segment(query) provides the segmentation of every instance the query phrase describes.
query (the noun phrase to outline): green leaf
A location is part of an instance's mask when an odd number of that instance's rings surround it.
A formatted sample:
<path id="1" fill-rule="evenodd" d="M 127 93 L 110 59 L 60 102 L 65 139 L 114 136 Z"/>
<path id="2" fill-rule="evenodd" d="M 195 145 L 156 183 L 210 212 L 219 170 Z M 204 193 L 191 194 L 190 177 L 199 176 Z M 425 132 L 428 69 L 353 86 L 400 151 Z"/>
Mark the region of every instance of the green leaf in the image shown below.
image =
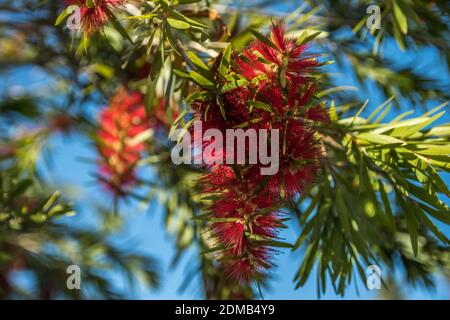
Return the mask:
<path id="1" fill-rule="evenodd" d="M 315 31 L 311 33 L 307 31 L 304 31 L 297 41 L 298 46 L 299 45 L 302 45 L 311 41 L 317 37 L 321 34 L 322 34 L 322 31 Z"/>
<path id="2" fill-rule="evenodd" d="M 259 246 L 265 246 L 283 248 L 287 248 L 292 249 L 293 247 L 293 245 L 289 243 L 280 241 L 271 240 L 265 241 L 266 240 L 262 240 L 260 241 L 254 241 L 255 244 Z"/>
<path id="3" fill-rule="evenodd" d="M 232 44 L 230 43 L 226 48 L 223 53 L 221 61 L 219 71 L 220 69 L 220 75 L 222 76 L 226 76 L 228 72 L 230 65 L 231 56 L 232 48 Z"/>
<path id="4" fill-rule="evenodd" d="M 183 71 L 175 69 L 173 69 L 173 72 L 178 76 L 181 78 L 187 79 L 191 79 L 191 78 L 190 74 L 187 73 Z"/>
<path id="5" fill-rule="evenodd" d="M 95 8 L 96 4 L 95 0 L 86 0 L 86 2 L 85 3 L 87 8 L 91 9 Z"/>
<path id="6" fill-rule="evenodd" d="M 433 209 L 428 206 L 421 203 L 418 203 L 418 205 L 430 215 L 436 219 L 439 220 L 444 223 L 450 225 L 450 210 L 437 210 Z"/>
<path id="7" fill-rule="evenodd" d="M 446 102 L 445 102 L 430 110 L 423 114 L 423 117 L 427 117 L 431 116 L 442 109 L 446 107 L 449 103 L 447 100 Z"/>
<path id="8" fill-rule="evenodd" d="M 224 105 L 221 94 L 217 94 L 216 97 L 216 101 L 219 106 L 220 111 L 222 116 L 224 119 L 225 121 L 226 119 L 226 114 Z"/>
<path id="9" fill-rule="evenodd" d="M 322 6 L 319 5 L 315 7 L 311 8 L 311 10 L 307 12 L 303 12 L 305 3 L 303 3 L 303 5 L 296 10 L 289 14 L 289 17 L 291 17 L 291 19 L 295 19 L 295 24 L 296 26 L 304 24 L 307 21 L 316 14 L 322 10 Z"/>
<path id="10" fill-rule="evenodd" d="M 149 81 L 157 82 L 156 81 L 162 69 L 164 60 L 164 48 L 160 47 L 156 53 L 153 59 L 152 63 L 150 67 Z"/>
<path id="11" fill-rule="evenodd" d="M 437 136 L 439 137 L 450 136 L 450 125 L 443 125 L 445 126 L 440 126 L 431 128 L 426 134 L 426 136 Z"/>
<path id="12" fill-rule="evenodd" d="M 287 59 L 283 59 L 282 63 L 279 69 L 279 78 L 280 84 L 283 89 L 285 89 L 287 85 L 287 78 L 286 73 L 287 75 L 287 71 L 289 60 Z"/>
<path id="13" fill-rule="evenodd" d="M 430 205 L 438 209 L 447 210 L 448 208 L 441 200 L 440 201 L 436 195 L 437 194 L 429 194 L 425 189 L 414 184 L 408 182 L 407 184 L 407 188 L 408 192 L 418 199 L 429 205 Z"/>
<path id="14" fill-rule="evenodd" d="M 368 141 L 375 144 L 386 145 L 403 145 L 407 144 L 403 141 L 399 139 L 386 135 L 372 133 L 368 132 L 369 133 L 362 133 L 358 135 L 357 136 L 358 140 L 361 139 Z"/>
<path id="15" fill-rule="evenodd" d="M 37 213 L 39 214 L 34 214 L 30 216 L 30 218 L 33 222 L 40 223 L 45 222 L 47 220 L 47 216 L 45 214 L 41 214 Z"/>
<path id="16" fill-rule="evenodd" d="M 375 118 L 378 113 L 387 105 L 394 99 L 394 95 L 384 102 L 373 111 L 371 115 L 367 118 L 367 122 L 371 122 L 371 120 Z"/>
<path id="17" fill-rule="evenodd" d="M 450 157 L 450 145 L 433 145 L 420 144 L 415 146 L 420 149 L 419 150 L 415 150 L 416 153 L 423 155 L 432 155 L 430 156 L 436 155 L 440 155 Z M 449 161 L 450 163 L 450 158 Z"/>
<path id="18" fill-rule="evenodd" d="M 174 52 L 181 56 L 181 55 L 177 48 L 177 41 L 172 33 L 172 30 L 167 23 L 164 26 L 164 34 L 167 41 Z M 164 50 L 164 42 L 161 42 L 161 51 L 163 54 Z"/>
<path id="19" fill-rule="evenodd" d="M 437 120 L 445 114 L 445 111 L 443 111 L 430 118 L 428 117 L 421 117 L 409 120 L 403 121 L 403 123 L 400 123 L 401 125 L 394 129 L 391 135 L 397 137 L 407 137 L 416 133 L 423 129 Z"/>
<path id="20" fill-rule="evenodd" d="M 50 209 L 55 203 L 55 202 L 59 199 L 60 195 L 59 191 L 55 191 L 47 200 L 44 204 L 42 208 L 42 210 L 46 211 Z"/>
<path id="21" fill-rule="evenodd" d="M 366 21 L 367 17 L 363 17 L 355 26 L 352 30 L 353 33 L 357 33 L 366 23 Z"/>
<path id="22" fill-rule="evenodd" d="M 74 6 L 70 6 L 61 12 L 61 13 L 58 17 L 55 23 L 55 26 L 57 26 L 59 25 L 69 16 L 71 11 L 71 7 L 75 7 Z"/>
<path id="23" fill-rule="evenodd" d="M 215 252 L 218 251 L 225 250 L 226 248 L 225 246 L 221 245 L 219 246 L 213 247 L 209 249 L 205 250 L 201 252 L 202 255 Z"/>
<path id="24" fill-rule="evenodd" d="M 393 120 L 389 123 L 394 124 L 399 122 L 408 116 L 414 113 L 414 111 L 408 111 L 406 112 L 405 112 L 399 115 L 393 119 Z"/>
<path id="25" fill-rule="evenodd" d="M 403 34 L 407 34 L 408 32 L 408 24 L 406 15 L 404 13 L 398 4 L 397 1 L 394 0 L 393 4 L 393 8 L 394 18 L 400 30 Z"/>
<path id="26" fill-rule="evenodd" d="M 309 221 L 304 225 L 302 231 L 300 235 L 296 241 L 293 247 L 293 250 L 295 250 L 299 248 L 304 242 L 309 234 L 312 230 L 314 226 L 315 226 L 318 219 L 316 214 L 310 221 Z"/>
<path id="27" fill-rule="evenodd" d="M 88 49 L 90 38 L 86 35 L 88 34 L 84 33 L 77 49 L 77 55 L 82 55 L 83 53 L 84 52 L 87 56 L 88 50 Z"/>
<path id="28" fill-rule="evenodd" d="M 185 30 L 190 28 L 192 26 L 188 23 L 183 21 L 177 20 L 171 18 L 167 18 L 167 21 L 171 27 L 172 27 L 179 30 Z"/>
<path id="29" fill-rule="evenodd" d="M 418 252 L 418 225 L 413 209 L 405 202 L 401 198 L 400 202 L 404 210 L 406 219 L 407 229 L 410 236 L 411 244 L 413 250 L 414 256 L 417 256 Z"/>
<path id="30" fill-rule="evenodd" d="M 254 108 L 255 108 L 272 113 L 273 112 L 274 112 L 273 108 L 269 105 L 265 103 L 258 101 L 250 101 L 246 103 L 251 107 L 251 111 L 253 107 Z"/>
<path id="31" fill-rule="evenodd" d="M 443 242 L 447 244 L 450 244 L 450 240 L 441 232 L 439 230 L 429 218 L 418 208 L 416 208 L 416 212 L 419 217 L 425 224 L 436 236 L 439 239 Z"/>
<path id="32" fill-rule="evenodd" d="M 170 137 L 173 136 L 174 133 L 177 128 L 178 124 L 187 114 L 189 110 L 188 108 L 185 108 L 179 115 L 175 120 L 172 125 L 169 132 L 168 136 Z"/>
<path id="33" fill-rule="evenodd" d="M 111 19 L 111 22 L 114 28 L 125 38 L 131 43 L 133 44 L 133 41 L 124 28 L 120 23 L 114 15 Z"/>
<path id="34" fill-rule="evenodd" d="M 393 29 L 393 34 L 399 48 L 403 51 L 407 48 L 406 47 L 403 37 L 403 36 L 397 25 L 395 25 Z"/>
<path id="35" fill-rule="evenodd" d="M 189 74 L 194 81 L 201 86 L 207 89 L 213 90 L 215 89 L 215 85 L 209 80 L 195 71 L 191 70 L 189 73 Z"/>
<path id="36" fill-rule="evenodd" d="M 368 104 L 369 100 L 366 100 L 365 102 L 355 115 L 352 119 L 351 124 L 350 122 L 349 127 L 351 127 L 361 114 L 364 110 Z"/>
<path id="37" fill-rule="evenodd" d="M 210 70 L 206 64 L 196 55 L 191 51 L 190 50 L 187 54 L 189 58 L 194 64 L 195 65 L 201 69 L 206 71 L 210 71 Z"/>
<path id="38" fill-rule="evenodd" d="M 298 280 L 296 287 L 296 289 L 297 289 L 306 283 L 306 281 L 309 275 L 309 273 L 313 266 L 317 256 L 318 251 L 317 250 L 318 246 L 318 242 L 315 242 L 309 246 L 306 252 L 304 260 L 297 273 L 295 276 L 294 280 Z"/>
<path id="39" fill-rule="evenodd" d="M 154 104 L 154 97 L 156 93 L 156 81 L 152 81 L 151 76 L 147 79 L 146 91 L 144 99 L 145 110 L 146 110 L 147 115 L 149 115 L 153 112 Z"/>
<path id="40" fill-rule="evenodd" d="M 392 107 L 392 104 L 389 104 L 381 114 L 377 117 L 373 123 L 376 124 L 380 123 L 386 116 L 388 114 Z"/>
<path id="41" fill-rule="evenodd" d="M 338 115 L 336 111 L 335 103 L 334 100 L 332 100 L 331 105 L 329 110 L 330 120 L 333 122 L 335 122 L 339 120 Z"/>
<path id="42" fill-rule="evenodd" d="M 404 14 L 409 18 L 420 24 L 422 21 L 415 11 L 410 0 L 396 0 L 398 5 L 401 9 Z"/>
<path id="43" fill-rule="evenodd" d="M 211 215 L 210 217 L 206 219 L 209 223 L 235 223 L 241 220 L 240 218 L 211 218 Z M 197 217 L 193 219 L 200 219 Z"/>
<path id="44" fill-rule="evenodd" d="M 233 127 L 235 129 L 248 127 L 249 125 L 257 123 L 261 121 L 263 119 L 261 118 L 255 118 L 240 124 Z"/>
<path id="45" fill-rule="evenodd" d="M 389 227 L 392 231 L 395 231 L 395 227 L 394 216 L 391 208 L 389 199 L 384 187 L 383 183 L 379 180 L 379 186 L 381 197 L 382 200 L 385 208 L 386 217 L 386 221 Z"/>
<path id="46" fill-rule="evenodd" d="M 186 97 L 185 100 L 186 103 L 190 103 L 194 101 L 204 101 L 210 99 L 215 95 L 209 91 L 203 91 L 201 92 L 195 92 Z"/>
<path id="47" fill-rule="evenodd" d="M 208 27 L 204 24 L 198 22 L 184 15 L 180 12 L 176 10 L 174 10 L 170 8 L 170 10 L 169 10 L 173 16 L 175 18 L 179 21 L 184 21 L 188 23 L 189 23 L 192 28 L 200 29 L 201 30 L 206 28 Z"/>
<path id="48" fill-rule="evenodd" d="M 151 19 L 157 16 L 158 15 L 154 14 L 150 13 L 150 14 L 135 16 L 129 16 L 122 18 L 125 20 L 142 19 L 140 20 Z"/>
<path id="49" fill-rule="evenodd" d="M 259 40 L 265 44 L 278 51 L 279 51 L 278 47 L 268 38 L 263 35 L 257 31 L 253 30 L 250 30 L 251 33 Z"/>
<path id="50" fill-rule="evenodd" d="M 338 190 L 336 190 L 335 199 L 335 211 L 337 211 L 340 223 L 346 236 L 347 236 L 348 240 L 351 240 L 351 230 L 349 218 L 347 214 L 349 212 L 347 208 L 347 206 L 341 192 Z"/>
<path id="51" fill-rule="evenodd" d="M 176 1 L 180 4 L 190 4 L 197 3 L 203 0 L 178 0 Z"/>
<path id="52" fill-rule="evenodd" d="M 27 180 L 22 180 L 14 186 L 13 190 L 12 190 L 10 195 L 10 199 L 14 199 L 16 197 L 24 194 L 28 188 L 32 186 L 33 182 L 31 179 L 25 179 Z"/>
<path id="53" fill-rule="evenodd" d="M 323 90 L 317 93 L 316 96 L 319 98 L 321 98 L 330 94 L 333 93 L 341 91 L 357 91 L 358 89 L 357 87 L 353 86 L 337 86 L 327 89 Z M 363 110 L 368 103 L 368 99 L 365 104 L 362 106 L 361 111 Z M 359 116 L 360 112 L 359 112 L 357 116 Z"/>
<path id="54" fill-rule="evenodd" d="M 233 80 L 223 85 L 221 89 L 221 92 L 224 93 L 228 91 L 232 90 L 238 87 L 245 85 L 247 82 L 247 80 L 245 79 L 239 79 L 237 80 Z"/>

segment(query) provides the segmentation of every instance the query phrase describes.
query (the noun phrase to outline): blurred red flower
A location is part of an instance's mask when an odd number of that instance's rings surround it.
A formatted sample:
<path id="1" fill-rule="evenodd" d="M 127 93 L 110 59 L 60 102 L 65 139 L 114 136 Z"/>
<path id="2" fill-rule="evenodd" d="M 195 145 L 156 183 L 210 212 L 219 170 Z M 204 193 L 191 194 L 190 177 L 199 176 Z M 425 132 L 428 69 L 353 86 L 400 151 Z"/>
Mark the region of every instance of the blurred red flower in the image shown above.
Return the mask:
<path id="1" fill-rule="evenodd" d="M 101 156 L 100 163 L 100 177 L 108 186 L 113 192 L 119 195 L 123 195 L 125 187 L 134 185 L 136 181 L 135 172 L 135 167 L 140 158 L 145 146 L 141 140 L 135 138 L 149 129 L 148 120 L 146 116 L 143 100 L 143 96 L 137 92 L 130 93 L 122 87 L 112 99 L 110 105 L 101 112 L 100 117 L 100 128 L 98 134 L 98 139 L 100 140 L 99 151 Z"/>
<path id="2" fill-rule="evenodd" d="M 89 34 L 94 33 L 100 31 L 107 22 L 112 19 L 115 11 L 123 7 L 126 0 L 65 0 L 66 6 L 75 5 L 80 8 L 82 30 Z"/>

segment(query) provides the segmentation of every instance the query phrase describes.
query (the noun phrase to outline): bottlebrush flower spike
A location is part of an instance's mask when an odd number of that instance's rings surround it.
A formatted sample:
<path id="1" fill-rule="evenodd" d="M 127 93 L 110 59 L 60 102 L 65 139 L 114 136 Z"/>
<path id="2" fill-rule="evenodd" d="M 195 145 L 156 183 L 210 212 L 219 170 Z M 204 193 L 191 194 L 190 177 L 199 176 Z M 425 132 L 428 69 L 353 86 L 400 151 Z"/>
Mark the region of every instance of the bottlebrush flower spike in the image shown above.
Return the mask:
<path id="1" fill-rule="evenodd" d="M 113 18 L 113 13 L 117 10 L 123 7 L 126 0 L 66 0 L 66 6 L 75 5 L 80 8 L 81 21 L 82 29 L 85 33 L 90 34 L 100 31 L 103 27 L 109 20 Z"/>
<path id="2" fill-rule="evenodd" d="M 280 220 L 280 215 L 278 211 L 278 198 L 265 194 L 253 195 L 256 185 L 252 185 L 251 179 L 246 178 L 239 182 L 230 167 L 222 165 L 216 165 L 211 168 L 211 172 L 205 175 L 202 180 L 206 185 L 205 191 L 219 194 L 219 199 L 208 209 L 214 222 L 210 225 L 216 241 L 216 246 L 224 248 L 223 258 L 224 268 L 229 277 L 239 282 L 248 282 L 258 275 L 262 275 L 263 271 L 273 265 L 272 260 L 273 250 L 258 245 L 258 241 L 269 241 L 276 238 L 279 230 L 283 225 Z"/>
<path id="3" fill-rule="evenodd" d="M 242 56 L 238 58 L 237 63 L 243 76 L 250 80 L 260 76 L 266 77 L 268 81 L 272 81 L 277 80 L 281 81 L 285 80 L 291 84 L 302 84 L 307 83 L 310 79 L 309 75 L 319 64 L 315 56 L 305 54 L 305 50 L 307 49 L 307 45 L 298 45 L 295 40 L 286 39 L 286 26 L 281 22 L 277 22 L 272 25 L 272 30 L 269 37 L 274 46 L 268 44 L 259 40 L 254 41 L 244 52 Z M 268 63 L 261 62 L 260 56 L 262 56 Z"/>
<path id="4" fill-rule="evenodd" d="M 273 250 L 262 246 L 255 246 L 253 247 L 249 247 L 246 255 L 237 259 L 233 254 L 229 252 L 225 254 L 224 269 L 231 278 L 241 283 L 247 283 L 256 278 L 260 278 L 264 277 L 264 272 L 274 265 L 270 262 L 272 256 Z M 226 258 L 230 256 L 230 260 Z"/>
<path id="5" fill-rule="evenodd" d="M 122 196 L 126 194 L 125 189 L 134 185 L 136 181 L 135 172 L 135 166 L 141 157 L 141 153 L 145 147 L 143 142 L 136 142 L 135 138 L 149 129 L 148 120 L 145 113 L 145 109 L 142 95 L 136 92 L 130 93 L 122 88 L 117 93 L 112 99 L 110 105 L 101 112 L 100 117 L 100 128 L 98 132 L 98 136 L 100 143 L 98 148 L 101 156 L 100 163 L 100 171 L 99 176 L 115 194 Z"/>
<path id="6" fill-rule="evenodd" d="M 309 187 L 315 180 L 320 168 L 320 160 L 324 156 L 322 143 L 317 134 L 316 124 L 329 122 L 328 114 L 320 103 L 314 101 L 317 88 L 312 72 L 320 65 L 315 56 L 305 54 L 306 45 L 298 45 L 295 41 L 287 39 L 285 26 L 281 23 L 274 23 L 268 41 L 257 40 L 252 43 L 243 52 L 231 54 L 231 73 L 243 80 L 239 86 L 224 90 L 211 99 L 203 99 L 192 102 L 194 117 L 202 122 L 203 133 L 209 129 L 218 129 L 225 136 L 226 130 L 241 127 L 245 129 L 278 129 L 280 138 L 279 169 L 277 173 L 267 176 L 261 175 L 262 164 L 258 163 L 250 165 L 207 164 L 209 172 L 200 179 L 205 186 L 205 192 L 215 194 L 219 199 L 208 208 L 211 220 L 210 224 L 224 269 L 231 278 L 239 282 L 246 282 L 263 277 L 269 268 L 273 266 L 272 259 L 275 251 L 269 247 L 277 244 L 278 232 L 283 225 L 279 208 L 291 197 Z M 210 158 L 225 160 L 229 148 L 225 145 L 213 155 L 203 155 L 204 162 Z M 226 77 L 219 78 L 225 88 L 229 83 Z M 202 140 L 203 146 L 208 146 L 211 142 Z M 255 104 L 264 107 L 253 108 Z"/>

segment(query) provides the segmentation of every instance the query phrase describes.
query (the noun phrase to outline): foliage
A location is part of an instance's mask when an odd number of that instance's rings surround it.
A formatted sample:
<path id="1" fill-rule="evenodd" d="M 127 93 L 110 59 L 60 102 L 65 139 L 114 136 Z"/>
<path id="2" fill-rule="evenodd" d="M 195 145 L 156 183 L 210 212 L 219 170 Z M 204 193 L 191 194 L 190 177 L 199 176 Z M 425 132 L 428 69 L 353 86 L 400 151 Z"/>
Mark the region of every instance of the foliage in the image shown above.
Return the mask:
<path id="1" fill-rule="evenodd" d="M 358 276 L 365 284 L 366 266 L 379 264 L 391 272 L 403 270 L 408 282 L 432 286 L 434 272 L 450 276 L 449 240 L 444 228 L 450 223 L 450 210 L 445 201 L 450 195 L 444 175 L 450 168 L 450 125 L 447 120 L 448 83 L 402 60 L 415 49 L 432 51 L 447 71 L 449 62 L 448 4 L 444 1 L 379 0 L 382 14 L 381 30 L 370 30 L 365 27 L 368 1 L 345 1 L 309 0 L 288 14 L 278 12 L 276 1 L 256 1 L 239 5 L 232 1 L 175 0 L 135 1 L 100 8 L 107 14 L 94 29 L 71 32 L 64 27 L 69 14 L 61 1 L 20 0 L 0 5 L 0 70 L 2 77 L 23 67 L 37 67 L 48 79 L 43 88 L 27 88 L 25 93 L 10 91 L 0 94 L 0 296 L 10 298 L 122 298 L 128 296 L 113 286 L 109 277 L 111 271 L 124 271 L 131 283 L 142 281 L 147 287 L 157 287 L 159 283 L 158 263 L 152 257 L 125 250 L 109 240 L 120 231 L 128 215 L 119 205 L 133 199 L 150 206 L 156 199 L 164 208 L 165 226 L 177 251 L 172 264 L 177 266 L 184 255 L 189 255 L 189 267 L 181 291 L 200 280 L 204 297 L 230 299 L 258 297 L 251 283 L 240 284 L 230 280 L 216 259 L 210 226 L 212 221 L 204 209 L 213 201 L 204 193 L 200 178 L 208 169 L 191 165 L 176 166 L 169 161 L 173 142 L 167 138 L 177 128 L 189 129 L 193 119 L 192 109 L 195 104 L 248 84 L 244 76 L 228 72 L 234 68 L 235 56 L 256 39 L 270 47 L 274 44 L 266 35 L 272 19 L 283 19 L 288 27 L 286 37 L 300 44 L 308 44 L 312 51 L 324 54 L 323 63 L 314 77 L 319 89 L 313 100 L 328 108 L 331 122 L 315 127 L 324 147 L 321 173 L 310 187 L 286 199 L 284 211 L 299 228 L 298 238 L 291 246 L 299 258 L 293 286 L 301 288 L 317 269 L 317 293 L 324 293 L 328 282 L 341 295 Z M 94 228 L 74 227 L 77 216 L 64 217 L 77 211 L 76 198 L 58 185 L 51 184 L 40 174 L 39 161 L 50 157 L 49 140 L 55 134 L 77 133 L 87 137 L 102 150 L 114 150 L 103 145 L 110 140 L 98 136 L 104 123 L 97 124 L 96 116 L 88 106 L 112 106 L 111 100 L 121 87 L 138 94 L 150 129 L 131 142 L 116 134 L 125 149 L 130 142 L 134 147 L 128 170 L 150 170 L 155 179 L 133 173 L 133 183 L 124 190 L 109 190 L 115 207 L 92 206 L 91 211 L 102 221 Z M 65 290 L 66 267 L 71 264 L 81 265 L 87 289 L 80 292 Z M 11 281 L 11 275 L 19 270 L 32 271 L 36 280 L 35 291 L 27 292 Z M 387 101 L 371 111 L 365 96 L 372 87 Z M 352 75 L 361 92 L 340 84 L 335 71 Z M 248 106 L 262 113 L 273 113 L 273 105 L 255 100 Z M 408 106 L 420 110 L 420 115 L 411 118 L 411 112 L 402 113 Z M 221 101 L 216 101 L 225 120 L 229 112 Z M 258 284 L 264 288 L 271 282 L 265 277 Z M 396 279 L 389 277 L 389 282 L 394 288 Z M 284 88 L 283 75 L 280 71 L 280 85 Z M 109 163 L 113 176 L 117 167 Z"/>

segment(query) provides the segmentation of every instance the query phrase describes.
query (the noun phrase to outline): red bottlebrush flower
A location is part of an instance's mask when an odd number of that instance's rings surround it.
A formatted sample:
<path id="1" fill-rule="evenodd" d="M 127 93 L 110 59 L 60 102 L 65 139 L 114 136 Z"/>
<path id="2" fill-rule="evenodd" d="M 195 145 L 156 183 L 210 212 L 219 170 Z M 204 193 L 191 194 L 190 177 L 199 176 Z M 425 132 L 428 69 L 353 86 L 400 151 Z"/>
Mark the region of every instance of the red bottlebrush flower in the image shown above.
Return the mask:
<path id="1" fill-rule="evenodd" d="M 253 100 L 253 93 L 248 88 L 242 87 L 237 88 L 229 91 L 220 96 L 223 104 L 223 109 L 226 110 L 226 121 L 224 121 L 224 117 L 221 113 L 219 104 L 215 101 L 195 101 L 192 105 L 194 116 L 198 119 L 202 121 L 203 131 L 205 131 L 211 128 L 223 130 L 237 126 L 251 119 L 251 117 L 247 103 L 249 101 Z"/>
<path id="2" fill-rule="evenodd" d="M 233 252 L 226 253 L 225 257 L 224 268 L 228 276 L 232 279 L 242 283 L 246 283 L 256 278 L 263 277 L 264 271 L 274 265 L 270 262 L 272 255 L 272 250 L 266 247 L 258 246 L 253 247 L 248 247 L 246 256 L 240 257 L 233 257 Z"/>
<path id="3" fill-rule="evenodd" d="M 282 225 L 279 214 L 276 212 L 272 212 L 264 215 L 258 215 L 254 217 L 252 224 L 252 231 L 259 236 L 269 239 L 272 239 L 276 237 L 278 233 L 278 229 L 283 226 Z"/>
<path id="4" fill-rule="evenodd" d="M 99 151 L 102 157 L 100 161 L 100 176 L 107 184 L 113 192 L 119 195 L 123 195 L 124 189 L 134 184 L 136 180 L 134 170 L 137 163 L 140 159 L 141 153 L 144 149 L 144 143 L 132 140 L 150 128 L 145 112 L 142 95 L 136 92 L 132 93 L 128 93 L 125 89 L 120 89 L 113 98 L 110 105 L 100 113 L 100 128 L 98 135 L 100 142 Z"/>
<path id="5" fill-rule="evenodd" d="M 307 111 L 307 116 L 306 117 L 311 120 L 318 122 L 328 123 L 330 122 L 330 118 L 328 112 L 320 105 L 308 109 L 310 110 Z"/>
<path id="6" fill-rule="evenodd" d="M 277 210 L 278 198 L 265 194 L 253 195 L 256 187 L 247 176 L 241 181 L 237 180 L 233 171 L 230 167 L 222 165 L 212 166 L 211 172 L 203 177 L 202 181 L 207 184 L 206 188 L 208 192 L 218 193 L 221 198 L 208 208 L 213 218 L 218 220 L 210 225 L 217 241 L 216 245 L 224 247 L 226 264 L 225 269 L 229 277 L 239 282 L 245 282 L 251 280 L 251 276 L 262 272 L 265 266 L 271 266 L 271 255 L 262 253 L 269 253 L 268 248 L 256 246 L 254 238 L 262 240 L 272 240 L 277 237 L 278 231 L 283 225 L 280 221 L 280 217 Z"/>
<path id="7" fill-rule="evenodd" d="M 214 223 L 213 226 L 215 234 L 220 238 L 220 243 L 231 250 L 234 255 L 242 255 L 246 243 L 245 236 L 245 226 L 243 221 L 238 218 L 238 220 L 231 222 L 224 222 Z"/>
<path id="8" fill-rule="evenodd" d="M 317 89 L 314 78 L 310 75 L 319 64 L 315 57 L 305 53 L 306 47 L 286 38 L 284 25 L 279 23 L 273 25 L 269 38 L 273 46 L 259 40 L 255 41 L 240 54 L 233 54 L 232 58 L 238 67 L 232 70 L 236 75 L 249 80 L 236 88 L 223 91 L 209 100 L 194 101 L 192 105 L 194 117 L 202 122 L 203 135 L 207 129 L 217 129 L 225 136 L 226 130 L 243 126 L 244 130 L 251 129 L 278 129 L 280 138 L 279 145 L 279 171 L 273 175 L 265 176 L 261 174 L 262 163 L 238 165 L 220 164 L 206 165 L 209 172 L 200 179 L 205 186 L 205 192 L 216 194 L 219 199 L 208 208 L 212 220 L 210 224 L 218 248 L 223 248 L 220 258 L 229 277 L 239 282 L 247 282 L 262 276 L 273 265 L 271 261 L 274 252 L 265 244 L 276 239 L 279 231 L 283 224 L 278 208 L 290 197 L 305 190 L 315 180 L 320 168 L 320 160 L 323 156 L 323 148 L 316 131 L 316 122 L 329 122 L 328 115 L 321 104 L 313 100 Z M 225 144 L 221 150 L 215 150 L 216 154 L 203 156 L 203 161 L 223 158 L 224 164 L 229 148 Z M 203 148 L 213 142 L 202 140 Z M 250 151 L 245 145 L 246 155 Z M 226 85 L 228 80 L 221 79 Z M 197 146 L 201 142 L 193 141 Z"/>
<path id="9" fill-rule="evenodd" d="M 82 29 L 85 32 L 89 34 L 94 33 L 100 31 L 103 27 L 109 20 L 113 18 L 113 14 L 116 10 L 121 8 L 127 0 L 66 0 L 65 2 L 67 6 L 74 5 L 78 6 L 80 10 Z"/>
<path id="10" fill-rule="evenodd" d="M 323 155 L 322 146 L 319 140 L 314 137 L 314 132 L 303 123 L 295 120 L 289 120 L 285 126 L 280 128 L 281 136 L 285 138 L 281 145 L 279 171 L 274 175 L 268 177 L 268 181 L 266 189 L 273 193 L 289 197 L 299 192 L 303 192 L 315 179 L 320 168 L 319 161 Z"/>
<path id="11" fill-rule="evenodd" d="M 258 76 L 266 77 L 268 81 L 273 81 L 283 76 L 289 84 L 301 84 L 305 83 L 310 79 L 309 75 L 319 64 L 315 56 L 305 55 L 306 45 L 298 45 L 295 40 L 286 39 L 286 28 L 284 24 L 280 22 L 273 24 L 270 38 L 275 48 L 259 40 L 254 41 L 244 52 L 242 56 L 237 59 L 237 63 L 243 76 L 249 79 L 253 79 Z M 257 55 L 260 55 L 270 63 L 262 63 Z"/>
<path id="12" fill-rule="evenodd" d="M 222 245 L 235 255 L 242 256 L 245 252 L 248 246 L 252 244 L 252 239 L 248 237 L 248 233 L 262 240 L 271 240 L 277 237 L 278 231 L 282 224 L 279 219 L 279 213 L 267 205 L 273 203 L 263 204 L 259 202 L 266 202 L 266 197 L 261 197 L 244 201 L 238 194 L 232 192 L 223 194 L 223 198 L 210 208 L 214 218 L 224 222 L 216 222 L 212 223 L 212 228 L 219 245 Z M 266 213 L 264 209 L 270 211 Z"/>

